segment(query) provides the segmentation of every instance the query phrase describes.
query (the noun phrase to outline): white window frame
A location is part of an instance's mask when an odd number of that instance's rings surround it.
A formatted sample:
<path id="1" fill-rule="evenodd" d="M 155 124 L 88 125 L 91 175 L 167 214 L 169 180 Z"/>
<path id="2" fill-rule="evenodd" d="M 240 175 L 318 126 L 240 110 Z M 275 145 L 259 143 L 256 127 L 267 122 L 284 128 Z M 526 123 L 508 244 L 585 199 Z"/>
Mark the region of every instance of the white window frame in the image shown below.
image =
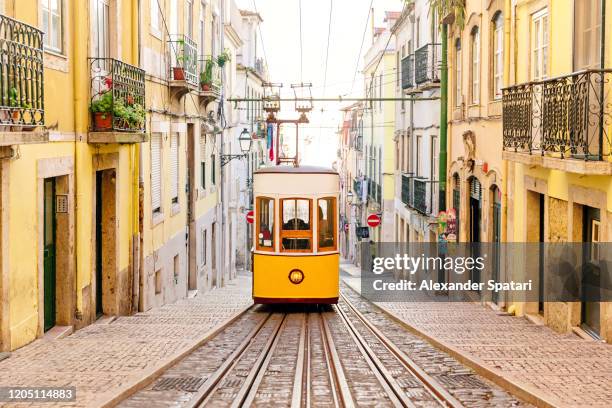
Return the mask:
<path id="1" fill-rule="evenodd" d="M 496 13 L 493 23 L 494 28 L 493 33 L 493 97 L 497 100 L 501 99 L 502 95 L 504 68 L 504 27 L 503 12 L 500 11 Z"/>
<path id="2" fill-rule="evenodd" d="M 171 182 L 170 189 L 172 204 L 179 204 L 179 184 L 180 175 L 179 177 L 180 169 L 180 137 L 178 132 L 172 132 L 170 138 L 170 162 L 171 170 L 170 168 Z"/>
<path id="3" fill-rule="evenodd" d="M 480 27 L 475 27 L 470 34 L 470 40 L 471 74 L 471 103 L 475 105 L 480 102 Z"/>
<path id="4" fill-rule="evenodd" d="M 41 25 L 44 32 L 45 30 L 44 22 L 46 17 L 48 24 L 44 37 L 44 45 L 45 49 L 58 53 L 63 53 L 64 49 L 64 29 L 63 25 L 64 9 L 63 0 L 57 0 L 58 10 L 51 10 L 50 6 L 51 0 L 41 0 L 41 18 L 42 20 Z M 58 26 L 57 28 L 58 38 L 56 38 L 58 44 L 49 43 L 49 40 L 53 38 L 51 34 L 53 31 L 53 21 L 56 17 Z"/>
<path id="5" fill-rule="evenodd" d="M 92 53 L 95 58 L 112 58 L 111 35 L 111 5 L 109 0 L 91 0 L 92 12 L 91 16 L 92 20 Z M 100 16 L 98 13 L 98 5 L 103 5 L 106 9 L 106 20 L 100 21 Z M 101 39 L 104 43 L 99 43 Z M 106 32 L 104 32 L 104 28 L 106 28 Z"/>
<path id="6" fill-rule="evenodd" d="M 151 138 L 151 146 L 150 150 L 151 158 L 150 166 L 151 176 L 151 210 L 152 214 L 163 213 L 163 179 L 162 175 L 163 161 L 163 135 L 160 133 L 152 133 Z M 157 143 L 157 139 L 159 143 L 159 155 L 158 174 L 155 174 L 155 171 L 153 167 L 154 160 L 153 143 Z M 154 188 L 156 176 L 159 180 L 158 184 L 157 199 L 159 202 L 159 206 L 155 206 L 156 199 L 154 195 L 156 192 Z"/>
<path id="7" fill-rule="evenodd" d="M 185 28 L 184 32 L 186 36 L 195 41 L 193 34 L 193 16 L 194 4 L 194 0 L 185 0 L 185 12 L 184 10 L 185 18 Z"/>
<path id="8" fill-rule="evenodd" d="M 532 80 L 537 81 L 543 80 L 547 78 L 548 64 L 549 29 L 549 20 L 548 9 L 545 8 L 531 15 L 531 56 L 530 60 L 531 64 L 531 76 Z"/>
<path id="9" fill-rule="evenodd" d="M 160 18 L 158 0 L 150 0 L 150 23 L 151 29 L 154 34 L 161 35 Z"/>
<path id="10" fill-rule="evenodd" d="M 462 54 L 463 56 L 462 50 L 462 46 L 461 41 L 462 40 L 458 39 L 455 44 L 455 83 L 456 81 L 455 88 L 455 102 L 456 106 L 461 106 L 462 102 Z M 457 42 L 459 46 L 457 48 Z"/>

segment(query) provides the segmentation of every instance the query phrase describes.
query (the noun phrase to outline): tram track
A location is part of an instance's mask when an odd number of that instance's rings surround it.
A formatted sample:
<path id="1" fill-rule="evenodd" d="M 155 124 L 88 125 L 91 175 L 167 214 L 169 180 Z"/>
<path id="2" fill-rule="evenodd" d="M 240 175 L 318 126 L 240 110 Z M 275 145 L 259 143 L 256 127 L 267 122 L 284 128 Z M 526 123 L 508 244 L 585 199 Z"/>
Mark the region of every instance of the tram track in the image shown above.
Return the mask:
<path id="1" fill-rule="evenodd" d="M 517 400 L 500 390 L 491 387 L 468 369 L 431 346 L 411 340 L 409 344 L 402 340 L 411 336 L 404 330 L 392 326 L 388 316 L 350 290 L 344 290 L 337 305 L 320 307 L 304 306 L 282 307 L 256 306 L 225 327 L 220 333 L 184 359 L 165 371 L 153 382 L 120 404 L 125 407 L 267 407 L 309 408 L 314 407 L 453 407 L 518 406 Z M 414 353 L 405 347 L 419 345 Z"/>

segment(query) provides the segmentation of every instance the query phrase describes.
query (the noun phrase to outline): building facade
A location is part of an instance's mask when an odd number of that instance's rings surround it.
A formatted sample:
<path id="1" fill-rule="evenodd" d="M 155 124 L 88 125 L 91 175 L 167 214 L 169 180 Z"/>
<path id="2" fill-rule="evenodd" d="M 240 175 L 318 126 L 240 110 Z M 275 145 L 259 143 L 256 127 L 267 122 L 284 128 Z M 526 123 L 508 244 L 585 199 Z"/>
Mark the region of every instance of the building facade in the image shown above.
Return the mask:
<path id="1" fill-rule="evenodd" d="M 386 12 L 384 21 L 387 26 L 373 28 L 373 43 L 366 53 L 364 59 L 364 65 L 362 71 L 364 76 L 366 97 L 375 98 L 379 100 L 370 101 L 364 106 L 363 117 L 363 140 L 364 174 L 367 184 L 366 190 L 368 197 L 364 212 L 365 218 L 370 214 L 378 214 L 381 218 L 381 225 L 370 232 L 370 239 L 375 242 L 392 242 L 394 235 L 394 154 L 395 148 L 394 143 L 395 105 L 393 100 L 383 101 L 382 98 L 393 98 L 395 94 L 395 82 L 393 78 L 395 69 L 395 43 L 391 29 L 400 14 L 396 12 Z"/>
<path id="2" fill-rule="evenodd" d="M 395 123 L 395 230 L 394 241 L 399 242 L 413 242 L 436 241 L 435 220 L 439 211 L 438 204 L 439 188 L 440 82 L 441 44 L 437 24 L 431 21 L 428 1 L 419 0 L 406 7 L 393 28 L 396 45 L 396 61 L 395 94 L 397 98 L 413 98 L 412 100 L 396 102 Z"/>
<path id="3" fill-rule="evenodd" d="M 0 36 L 5 44 L 14 43 L 18 47 L 2 47 L 0 106 L 0 175 L 1 182 L 0 261 L 0 350 L 13 350 L 45 335 L 57 336 L 80 328 L 102 318 L 128 314 L 200 294 L 233 278 L 237 213 L 223 221 L 233 206 L 222 207 L 222 195 L 232 192 L 229 182 L 222 184 L 221 157 L 234 151 L 231 136 L 239 117 L 227 99 L 238 88 L 237 63 L 243 41 L 241 37 L 243 17 L 233 2 L 213 0 L 92 0 L 87 2 L 29 0 L 17 2 L 0 1 Z"/>
<path id="4" fill-rule="evenodd" d="M 576 0 L 562 2 L 542 1 L 518 1 L 512 12 L 510 86 L 503 93 L 503 155 L 508 171 L 507 240 L 519 242 L 570 242 L 590 245 L 610 241 L 612 231 L 608 216 L 612 208 L 610 148 L 611 123 L 610 94 L 612 46 L 608 27 L 612 17 L 612 2 L 608 0 Z M 539 301 L 513 302 L 518 313 L 530 316 L 561 332 L 586 333 L 608 341 L 612 341 L 612 303 L 586 299 L 580 302 L 546 302 L 541 294 Z M 545 270 L 536 275 L 537 284 L 546 288 L 549 284 Z M 584 286 L 589 279 L 584 272 L 577 271 L 577 280 Z"/>

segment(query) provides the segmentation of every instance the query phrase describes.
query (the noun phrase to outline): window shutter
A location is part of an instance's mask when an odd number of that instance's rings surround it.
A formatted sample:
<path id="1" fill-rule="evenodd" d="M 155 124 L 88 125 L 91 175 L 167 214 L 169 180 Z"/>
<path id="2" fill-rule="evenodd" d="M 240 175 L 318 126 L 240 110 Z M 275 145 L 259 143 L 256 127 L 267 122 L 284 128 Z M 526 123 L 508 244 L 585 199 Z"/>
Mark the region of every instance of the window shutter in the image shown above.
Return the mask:
<path id="1" fill-rule="evenodd" d="M 470 193 L 471 197 L 477 200 L 481 200 L 481 185 L 478 179 L 474 178 L 473 178 L 470 184 Z"/>
<path id="2" fill-rule="evenodd" d="M 161 210 L 161 144 L 162 138 L 160 133 L 154 133 L 151 137 L 151 204 L 153 212 Z"/>
<path id="3" fill-rule="evenodd" d="M 206 158 L 206 136 L 205 134 L 201 134 L 200 137 L 200 162 L 205 162 Z"/>
<path id="4" fill-rule="evenodd" d="M 170 174 L 171 176 L 171 197 L 174 202 L 178 199 L 179 170 L 178 147 L 178 134 L 174 132 L 171 136 L 170 154 L 171 158 L 171 170 Z"/>

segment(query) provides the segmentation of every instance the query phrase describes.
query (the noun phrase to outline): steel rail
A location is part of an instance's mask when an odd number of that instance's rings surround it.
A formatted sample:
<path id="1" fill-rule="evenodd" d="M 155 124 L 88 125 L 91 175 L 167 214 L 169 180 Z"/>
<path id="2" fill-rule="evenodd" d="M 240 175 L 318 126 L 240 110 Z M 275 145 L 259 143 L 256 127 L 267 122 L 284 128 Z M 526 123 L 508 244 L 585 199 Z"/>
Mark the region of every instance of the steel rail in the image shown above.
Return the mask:
<path id="1" fill-rule="evenodd" d="M 356 405 L 352 397 L 350 389 L 336 348 L 327 322 L 322 313 L 319 313 L 324 348 L 328 354 L 330 364 L 327 365 L 333 373 L 332 377 L 333 381 L 332 382 L 337 388 L 341 402 L 343 407 L 350 408 L 354 408 Z"/>
<path id="2" fill-rule="evenodd" d="M 222 379 L 229 373 L 241 356 L 243 356 L 253 339 L 260 333 L 262 329 L 272 316 L 274 313 L 270 313 L 260 321 L 251 331 L 240 344 L 227 358 L 224 362 L 207 380 L 184 406 L 187 408 L 195 408 L 200 406 L 216 389 Z M 284 316 L 274 329 L 274 336 L 277 332 L 284 319 Z"/>
<path id="3" fill-rule="evenodd" d="M 463 408 L 463 404 L 454 397 L 435 379 L 428 374 L 422 369 L 405 353 L 401 350 L 385 335 L 360 312 L 348 299 L 342 292 L 340 296 L 354 314 L 402 364 L 407 370 L 411 372 L 440 403 L 445 406 L 455 408 Z M 343 310 L 340 314 L 344 314 Z"/>

